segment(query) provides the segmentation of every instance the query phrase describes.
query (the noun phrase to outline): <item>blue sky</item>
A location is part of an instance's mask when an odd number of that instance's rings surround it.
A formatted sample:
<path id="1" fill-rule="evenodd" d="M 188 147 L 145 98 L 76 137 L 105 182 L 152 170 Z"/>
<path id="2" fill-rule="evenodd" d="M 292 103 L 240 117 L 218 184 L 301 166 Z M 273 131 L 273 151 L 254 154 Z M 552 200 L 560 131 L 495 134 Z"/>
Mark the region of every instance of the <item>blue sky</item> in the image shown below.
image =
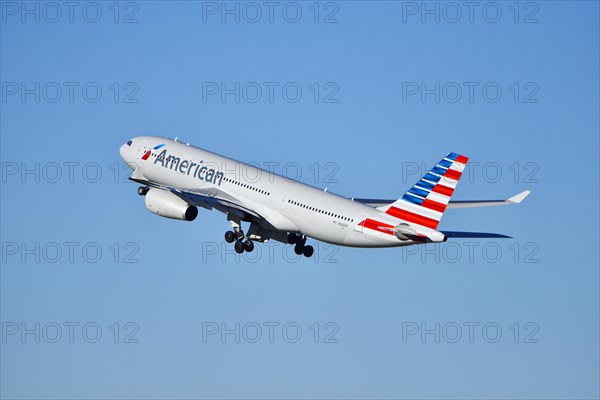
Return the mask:
<path id="1" fill-rule="evenodd" d="M 598 252 L 599 10 L 597 2 L 476 2 L 471 10 L 459 3 L 383 2 L 281 2 L 270 9 L 262 3 L 163 1 L 79 3 L 73 10 L 59 3 L 1 2 L 0 42 L 2 187 L 1 192 L 0 397 L 7 398 L 599 398 L 599 295 Z M 151 216 L 127 177 L 117 150 L 128 138 L 144 134 L 177 137 L 207 149 L 262 166 L 346 196 L 398 198 L 434 163 L 451 150 L 469 156 L 473 166 L 459 184 L 456 199 L 504 198 L 529 188 L 533 193 L 523 204 L 513 207 L 449 211 L 442 221 L 441 229 L 497 232 L 514 236 L 505 240 L 457 240 L 434 246 L 378 250 L 337 248 L 317 243 L 315 259 L 299 259 L 284 245 L 268 244 L 257 253 L 237 258 L 221 239 L 228 225 L 222 213 L 202 211 L 193 224 Z"/>

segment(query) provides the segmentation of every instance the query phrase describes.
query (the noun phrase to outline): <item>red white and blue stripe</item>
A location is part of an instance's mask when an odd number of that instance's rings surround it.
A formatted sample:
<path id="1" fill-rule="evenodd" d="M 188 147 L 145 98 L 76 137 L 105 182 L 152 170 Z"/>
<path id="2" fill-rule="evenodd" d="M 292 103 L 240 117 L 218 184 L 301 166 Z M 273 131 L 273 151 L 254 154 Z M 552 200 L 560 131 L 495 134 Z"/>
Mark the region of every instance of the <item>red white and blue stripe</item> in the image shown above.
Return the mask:
<path id="1" fill-rule="evenodd" d="M 432 229 L 436 229 L 468 161 L 467 157 L 451 152 L 438 163 L 406 193 L 386 210 L 386 214 L 410 223 L 426 227 Z"/>
<path id="2" fill-rule="evenodd" d="M 414 227 L 421 236 L 428 231 L 436 229 L 455 189 L 459 179 L 460 179 L 468 161 L 467 157 L 451 152 L 439 162 L 397 201 L 385 208 L 380 208 L 383 212 L 379 221 L 371 218 L 362 221 L 359 225 L 370 230 L 390 235 L 394 235 L 394 227 L 399 223 L 405 222 Z"/>

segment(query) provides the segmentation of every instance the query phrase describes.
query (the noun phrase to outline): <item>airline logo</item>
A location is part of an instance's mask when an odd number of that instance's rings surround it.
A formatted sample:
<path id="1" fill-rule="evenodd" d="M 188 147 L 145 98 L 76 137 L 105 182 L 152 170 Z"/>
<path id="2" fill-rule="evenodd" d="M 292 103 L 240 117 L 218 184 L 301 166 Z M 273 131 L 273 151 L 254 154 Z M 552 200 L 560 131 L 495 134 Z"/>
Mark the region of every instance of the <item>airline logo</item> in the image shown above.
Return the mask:
<path id="1" fill-rule="evenodd" d="M 147 160 L 150 156 L 152 154 L 152 150 L 157 150 L 165 146 L 165 144 L 160 144 L 156 146 L 153 149 L 149 150 L 142 156 L 142 160 Z"/>
<path id="2" fill-rule="evenodd" d="M 467 157 L 451 152 L 399 199 L 395 202 L 385 211 L 387 215 L 406 222 L 418 229 L 419 226 L 431 229 L 436 229 L 468 161 Z M 367 219 L 359 223 L 359 226 L 390 235 L 394 235 L 394 225 L 371 219 Z M 416 236 L 423 236 L 420 232 Z"/>
<path id="3" fill-rule="evenodd" d="M 443 159 L 416 184 L 386 211 L 387 214 L 402 220 L 429 228 L 436 229 L 468 161 L 467 157 L 451 152 Z"/>

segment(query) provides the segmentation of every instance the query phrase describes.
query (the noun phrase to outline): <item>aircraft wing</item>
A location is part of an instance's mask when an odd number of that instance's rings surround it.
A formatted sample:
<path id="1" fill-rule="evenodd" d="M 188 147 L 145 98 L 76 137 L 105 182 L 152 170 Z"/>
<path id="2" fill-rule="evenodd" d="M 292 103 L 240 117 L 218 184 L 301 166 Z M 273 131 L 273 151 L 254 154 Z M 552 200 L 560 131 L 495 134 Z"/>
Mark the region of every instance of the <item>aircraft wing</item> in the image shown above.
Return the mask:
<path id="1" fill-rule="evenodd" d="M 140 179 L 130 178 L 132 181 L 152 187 L 170 191 L 191 204 L 209 209 L 215 208 L 228 207 L 242 211 L 256 217 L 261 217 L 256 213 L 242 204 L 238 200 L 224 191 L 212 188 L 206 190 L 186 189 L 180 189 L 160 184 L 144 179 Z"/>
<path id="2" fill-rule="evenodd" d="M 130 178 L 132 181 L 152 187 L 170 191 L 178 196 L 190 204 L 205 208 L 210 210 L 214 208 L 226 214 L 233 213 L 237 215 L 241 220 L 248 221 L 254 220 L 264 227 L 274 231 L 279 231 L 282 226 L 284 231 L 299 229 L 295 225 L 280 213 L 269 209 L 260 204 L 238 196 L 237 197 L 224 190 L 218 188 L 196 189 L 181 189 L 159 184 L 143 179 Z M 279 240 L 275 236 L 274 239 Z"/>
<path id="3" fill-rule="evenodd" d="M 527 190 L 507 199 L 495 200 L 450 200 L 447 209 L 458 208 L 470 208 L 477 207 L 498 206 L 516 204 L 521 203 L 531 192 Z M 388 205 L 393 203 L 397 200 L 379 199 L 373 199 L 353 198 L 352 200 L 374 207 L 379 207 Z"/>

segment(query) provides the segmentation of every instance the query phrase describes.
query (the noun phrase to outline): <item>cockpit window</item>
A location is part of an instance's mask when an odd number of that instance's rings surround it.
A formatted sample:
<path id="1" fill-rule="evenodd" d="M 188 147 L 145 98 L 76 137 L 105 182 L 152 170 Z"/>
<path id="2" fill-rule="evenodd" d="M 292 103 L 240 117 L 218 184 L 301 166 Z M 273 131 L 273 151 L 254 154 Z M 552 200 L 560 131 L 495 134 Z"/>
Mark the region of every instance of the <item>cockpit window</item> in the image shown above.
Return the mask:
<path id="1" fill-rule="evenodd" d="M 129 140 L 127 143 L 128 146 L 131 146 L 132 142 L 132 140 Z"/>

